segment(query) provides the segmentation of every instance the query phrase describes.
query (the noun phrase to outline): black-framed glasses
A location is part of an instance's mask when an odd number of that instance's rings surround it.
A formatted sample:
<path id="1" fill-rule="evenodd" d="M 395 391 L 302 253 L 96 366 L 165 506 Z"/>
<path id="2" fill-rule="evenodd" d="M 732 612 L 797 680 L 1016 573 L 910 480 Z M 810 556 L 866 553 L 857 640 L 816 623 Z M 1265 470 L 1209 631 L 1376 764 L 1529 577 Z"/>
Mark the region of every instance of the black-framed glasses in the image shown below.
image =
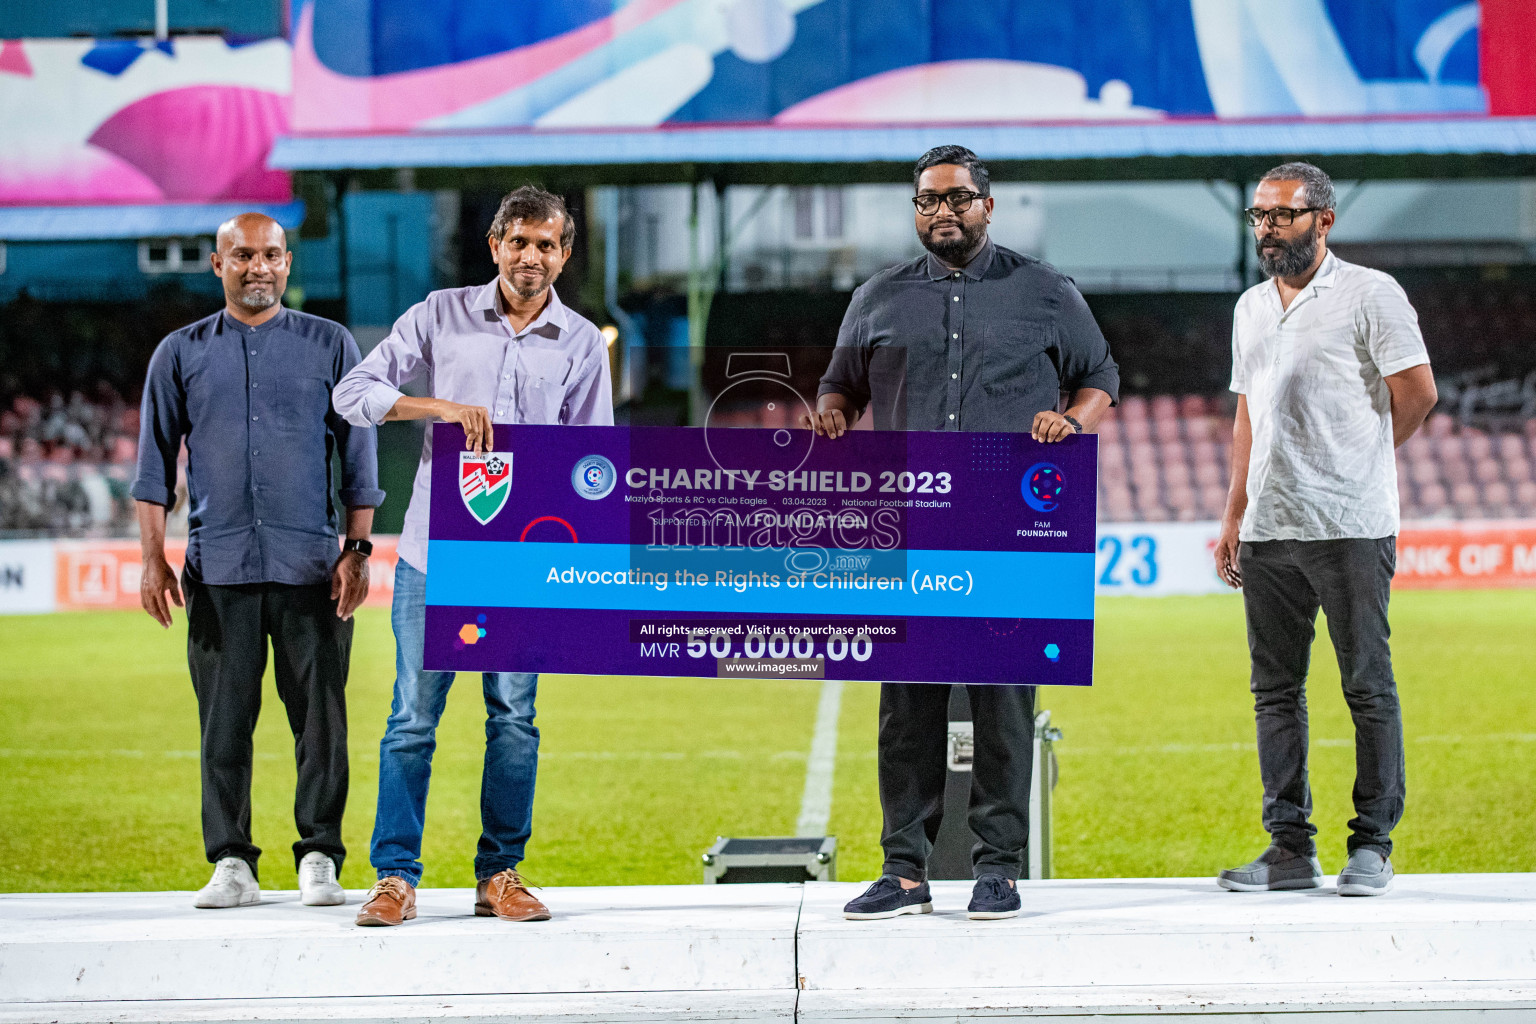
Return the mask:
<path id="1" fill-rule="evenodd" d="M 1306 213 L 1319 212 L 1324 208 L 1299 208 L 1279 207 L 1268 209 L 1254 207 L 1243 210 L 1246 223 L 1250 226 L 1257 227 L 1267 219 L 1276 227 L 1287 227 L 1292 225 L 1297 217 Z"/>
<path id="2" fill-rule="evenodd" d="M 934 214 L 942 201 L 952 212 L 959 213 L 966 212 L 975 200 L 987 198 L 984 194 L 966 190 L 955 190 L 945 193 L 924 193 L 913 197 L 912 201 L 918 212 L 926 216 Z"/>

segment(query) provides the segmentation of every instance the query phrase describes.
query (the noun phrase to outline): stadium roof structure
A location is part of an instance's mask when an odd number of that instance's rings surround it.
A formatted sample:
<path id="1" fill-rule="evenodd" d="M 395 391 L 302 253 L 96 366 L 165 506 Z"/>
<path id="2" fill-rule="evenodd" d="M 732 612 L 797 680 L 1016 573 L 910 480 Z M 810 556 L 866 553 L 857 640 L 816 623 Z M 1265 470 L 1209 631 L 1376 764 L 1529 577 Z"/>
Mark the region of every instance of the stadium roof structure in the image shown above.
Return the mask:
<path id="1" fill-rule="evenodd" d="M 412 167 L 449 182 L 478 169 L 521 168 L 559 169 L 564 180 L 606 184 L 698 180 L 708 177 L 735 183 L 905 181 L 914 158 L 933 145 L 956 143 L 971 147 L 1002 177 L 1041 180 L 1207 179 L 1250 180 L 1282 160 L 1310 157 L 1324 161 L 1336 178 L 1365 178 L 1526 176 L 1536 174 L 1536 118 L 1450 115 L 1395 118 L 1219 120 L 1174 118 L 1120 122 L 790 127 L 774 125 L 676 126 L 648 129 L 421 131 L 391 134 L 289 135 L 277 138 L 268 165 L 282 170 L 370 172 Z"/>
<path id="2" fill-rule="evenodd" d="M 211 235 L 226 220 L 241 213 L 258 212 L 270 216 L 287 230 L 294 230 L 304 221 L 306 206 L 301 199 L 282 204 L 241 203 L 50 206 L 0 207 L 0 240 L 11 242 L 46 241 L 92 241 Z"/>

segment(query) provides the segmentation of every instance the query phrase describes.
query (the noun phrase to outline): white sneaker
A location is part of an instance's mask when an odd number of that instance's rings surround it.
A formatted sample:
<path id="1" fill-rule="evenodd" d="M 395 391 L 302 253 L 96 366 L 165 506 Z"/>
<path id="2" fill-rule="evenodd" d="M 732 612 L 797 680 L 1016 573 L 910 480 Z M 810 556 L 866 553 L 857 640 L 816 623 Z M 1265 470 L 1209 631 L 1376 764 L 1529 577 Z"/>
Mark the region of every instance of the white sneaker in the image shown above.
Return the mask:
<path id="1" fill-rule="evenodd" d="M 260 887 L 247 862 L 237 857 L 227 857 L 218 861 L 211 879 L 196 895 L 194 904 L 196 908 L 210 909 L 229 908 L 257 904 L 260 900 Z"/>
<path id="2" fill-rule="evenodd" d="M 324 906 L 341 905 L 346 902 L 345 892 L 337 880 L 335 864 L 330 857 L 318 851 L 312 851 L 304 856 L 300 863 L 298 873 L 302 905 L 310 906 Z"/>

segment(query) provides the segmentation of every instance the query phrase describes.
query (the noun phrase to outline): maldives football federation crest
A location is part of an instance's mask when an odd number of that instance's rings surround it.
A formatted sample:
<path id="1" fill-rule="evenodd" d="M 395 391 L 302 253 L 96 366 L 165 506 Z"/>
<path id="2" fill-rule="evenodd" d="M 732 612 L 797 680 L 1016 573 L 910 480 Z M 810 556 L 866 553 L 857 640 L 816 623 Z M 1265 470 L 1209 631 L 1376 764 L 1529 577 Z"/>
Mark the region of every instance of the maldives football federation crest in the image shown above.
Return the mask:
<path id="1" fill-rule="evenodd" d="M 492 452 L 482 453 L 463 451 L 459 455 L 461 497 L 470 514 L 482 525 L 488 524 L 504 507 L 510 493 L 513 454 L 509 452 Z"/>

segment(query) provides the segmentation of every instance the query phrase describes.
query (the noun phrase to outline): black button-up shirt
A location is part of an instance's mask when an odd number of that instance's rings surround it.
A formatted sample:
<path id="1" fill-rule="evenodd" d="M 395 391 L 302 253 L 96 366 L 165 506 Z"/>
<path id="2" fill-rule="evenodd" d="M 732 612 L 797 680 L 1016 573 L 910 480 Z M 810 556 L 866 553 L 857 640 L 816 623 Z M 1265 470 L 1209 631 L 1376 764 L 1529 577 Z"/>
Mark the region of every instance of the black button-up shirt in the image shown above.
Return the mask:
<path id="1" fill-rule="evenodd" d="M 860 410 L 871 405 L 874 429 L 956 430 L 1028 432 L 1037 412 L 1056 409 L 1060 391 L 1096 387 L 1118 400 L 1119 374 L 1104 337 L 1073 281 L 1043 262 L 990 243 L 962 271 L 951 270 L 931 254 L 881 271 L 856 290 L 840 327 L 836 348 L 818 392 L 847 395 Z"/>
<path id="2" fill-rule="evenodd" d="M 386 496 L 378 487 L 375 429 L 352 426 L 331 409 L 331 389 L 360 359 L 359 349 L 347 329 L 329 320 L 285 309 L 263 325 L 250 327 L 220 312 L 165 337 L 152 356 L 143 395 L 137 476 L 131 492 L 136 499 L 168 506 L 174 503 L 179 448 L 186 439 L 190 498 L 187 567 L 205 583 L 219 585 L 265 582 L 308 585 L 327 582 L 338 555 L 338 511 L 332 499 L 332 455 L 341 453 L 341 503 L 350 507 L 377 507 Z"/>

